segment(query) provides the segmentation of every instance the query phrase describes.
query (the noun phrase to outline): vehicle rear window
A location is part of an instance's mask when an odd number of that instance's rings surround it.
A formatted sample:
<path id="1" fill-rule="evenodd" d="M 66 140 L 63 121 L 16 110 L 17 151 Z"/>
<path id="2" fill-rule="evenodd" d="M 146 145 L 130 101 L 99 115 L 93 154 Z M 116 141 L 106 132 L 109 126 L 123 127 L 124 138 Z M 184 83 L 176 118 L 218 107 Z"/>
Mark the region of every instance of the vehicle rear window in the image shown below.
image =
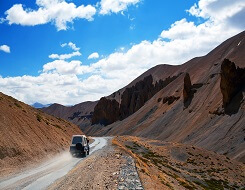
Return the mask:
<path id="1" fill-rule="evenodd" d="M 82 143 L 82 137 L 73 137 L 72 142 L 72 144 Z"/>

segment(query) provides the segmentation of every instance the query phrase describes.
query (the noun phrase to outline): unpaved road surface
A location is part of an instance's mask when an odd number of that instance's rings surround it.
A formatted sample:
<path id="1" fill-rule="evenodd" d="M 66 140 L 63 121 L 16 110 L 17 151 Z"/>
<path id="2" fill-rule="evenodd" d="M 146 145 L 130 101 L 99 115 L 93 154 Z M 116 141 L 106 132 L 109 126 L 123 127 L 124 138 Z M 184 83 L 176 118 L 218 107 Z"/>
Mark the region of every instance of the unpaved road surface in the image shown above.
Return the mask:
<path id="1" fill-rule="evenodd" d="M 116 147 L 112 145 L 111 140 L 108 140 L 107 144 L 104 148 L 97 151 L 86 159 L 78 164 L 77 166 L 66 175 L 58 180 L 47 188 L 50 190 L 107 190 L 105 189 L 114 190 L 130 190 L 141 190 L 144 188 L 142 186 L 136 170 L 134 160 L 128 155 Z"/>
<path id="2" fill-rule="evenodd" d="M 0 178 L 0 189 L 15 189 L 36 190 L 45 189 L 53 183 L 60 178 L 61 178 L 66 175 L 69 171 L 76 167 L 79 163 L 87 159 L 85 158 L 77 158 L 71 157 L 69 153 L 68 152 L 56 158 L 55 158 L 40 166 L 24 172 L 15 176 L 13 176 L 7 179 L 1 180 Z M 109 138 L 104 138 L 100 137 L 102 138 L 94 138 L 94 142 L 90 145 L 90 154 L 94 155 L 93 154 L 107 145 L 108 139 Z"/>

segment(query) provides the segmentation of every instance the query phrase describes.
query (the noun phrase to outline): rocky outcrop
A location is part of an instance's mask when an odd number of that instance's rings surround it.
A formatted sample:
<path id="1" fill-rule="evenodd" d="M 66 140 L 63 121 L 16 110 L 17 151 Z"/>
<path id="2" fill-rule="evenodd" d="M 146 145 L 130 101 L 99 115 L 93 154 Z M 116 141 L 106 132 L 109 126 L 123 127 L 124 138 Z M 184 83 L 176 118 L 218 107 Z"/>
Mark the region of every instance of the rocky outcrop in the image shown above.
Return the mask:
<path id="1" fill-rule="evenodd" d="M 184 107 L 187 108 L 191 103 L 195 93 L 197 92 L 197 89 L 202 87 L 204 85 L 201 83 L 194 84 L 192 85 L 189 73 L 186 73 L 185 77 L 184 78 L 184 84 L 183 93 Z"/>
<path id="2" fill-rule="evenodd" d="M 223 103 L 224 107 L 228 107 L 227 106 L 231 101 L 232 99 L 237 93 L 239 91 L 244 87 L 245 81 L 245 69 L 243 68 L 236 67 L 235 63 L 230 61 L 227 59 L 225 59 L 222 64 L 221 67 L 221 79 L 220 86 L 223 97 Z"/>
<path id="3" fill-rule="evenodd" d="M 163 104 L 168 103 L 168 105 L 170 105 L 175 101 L 179 99 L 181 97 L 170 96 L 166 96 L 168 97 L 164 97 L 163 100 Z"/>
<path id="4" fill-rule="evenodd" d="M 240 108 L 241 103 L 243 99 L 243 95 L 242 91 L 244 91 L 245 89 L 245 68 L 242 68 L 236 67 L 235 63 L 234 63 L 227 59 L 226 59 L 222 62 L 221 66 L 221 70 L 220 75 L 221 76 L 220 85 L 221 92 L 223 96 L 223 105 L 225 113 L 230 115 L 233 114 L 237 113 Z"/>
<path id="5" fill-rule="evenodd" d="M 155 83 L 155 86 L 153 83 L 153 79 L 152 75 L 149 75 L 142 80 L 138 82 L 133 86 L 129 88 L 126 88 L 121 97 L 121 102 L 120 107 L 116 100 L 111 100 L 104 98 L 102 98 L 96 106 L 94 110 L 94 112 L 92 120 L 92 124 L 98 124 L 98 123 L 106 125 L 110 124 L 118 120 L 122 120 L 131 115 L 137 111 L 150 99 L 158 92 L 165 87 L 179 76 L 179 75 L 171 77 L 169 77 L 164 80 L 160 80 Z"/>
<path id="6" fill-rule="evenodd" d="M 123 119 L 127 117 L 135 112 L 141 108 L 147 100 L 149 100 L 154 94 L 154 90 L 153 79 L 151 75 L 148 76 L 143 79 L 143 80 L 138 82 L 133 86 L 129 88 L 126 88 L 122 95 L 120 109 L 120 119 Z"/>
<path id="7" fill-rule="evenodd" d="M 192 90 L 192 86 L 190 78 L 189 73 L 186 73 L 185 77 L 184 78 L 184 83 L 183 96 L 184 102 L 187 102 L 193 95 Z"/>
<path id="8" fill-rule="evenodd" d="M 102 97 L 98 103 L 95 107 L 94 112 L 92 119 L 92 124 L 97 124 L 108 125 L 118 120 L 119 118 L 119 103 L 115 100 L 106 99 L 105 97 Z"/>
<path id="9" fill-rule="evenodd" d="M 143 80 L 138 82 L 133 86 L 129 88 L 126 88 L 126 89 L 122 95 L 121 103 L 120 108 L 120 119 L 122 120 L 134 113 L 138 110 L 150 99 L 158 92 L 169 84 L 177 78 L 180 74 L 172 77 L 168 77 L 164 80 L 160 80 L 155 83 L 155 86 L 153 83 L 153 79 L 152 75 L 146 76 Z"/>

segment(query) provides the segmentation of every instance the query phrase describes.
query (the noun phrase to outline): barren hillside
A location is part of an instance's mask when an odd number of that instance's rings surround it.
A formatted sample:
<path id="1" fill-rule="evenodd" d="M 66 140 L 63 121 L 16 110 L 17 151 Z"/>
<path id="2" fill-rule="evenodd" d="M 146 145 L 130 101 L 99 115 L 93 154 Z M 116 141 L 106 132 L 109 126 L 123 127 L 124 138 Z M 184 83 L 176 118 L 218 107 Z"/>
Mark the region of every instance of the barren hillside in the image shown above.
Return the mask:
<path id="1" fill-rule="evenodd" d="M 13 171 L 17 171 L 21 168 L 34 162 L 38 162 L 43 159 L 48 157 L 49 155 L 53 155 L 65 150 L 69 147 L 72 134 L 80 134 L 82 133 L 79 127 L 62 119 L 53 117 L 29 106 L 13 98 L 0 93 L 0 160 L 1 176 Z"/>
<path id="2" fill-rule="evenodd" d="M 97 102 L 83 103 L 74 110 L 63 113 L 60 105 L 58 110 L 51 107 L 43 109 L 49 113 L 63 118 L 78 124 L 85 133 L 91 135 L 129 135 L 140 136 L 155 139 L 191 144 L 229 156 L 234 159 L 245 162 L 245 123 L 244 110 L 245 108 L 244 95 L 245 40 L 245 31 L 225 41 L 205 56 L 194 58 L 182 65 L 175 66 L 165 65 L 159 65 L 148 70 L 125 87 L 104 98 Z M 88 116 L 86 112 L 92 113 Z"/>
<path id="3" fill-rule="evenodd" d="M 97 101 L 93 102 L 87 101 L 89 102 L 83 102 L 79 104 L 77 104 L 73 106 L 65 106 L 58 104 L 53 104 L 48 107 L 40 109 L 43 111 L 53 116 L 62 118 L 79 126 L 83 127 L 87 128 L 86 127 L 91 125 L 91 119 L 93 114 L 94 108 L 97 103 Z"/>
<path id="4" fill-rule="evenodd" d="M 194 145 L 218 152 L 218 153 L 227 155 L 234 159 L 245 162 L 245 142 L 244 138 L 245 134 L 245 119 L 244 114 L 245 104 L 244 99 L 245 95 L 244 88 L 244 69 L 238 69 L 238 67 L 245 68 L 245 31 L 226 41 L 205 56 L 193 59 L 182 65 L 168 68 L 175 69 L 167 73 L 164 69 L 168 67 L 164 65 L 158 67 L 158 74 L 161 67 L 164 71 L 162 77 L 164 78 L 181 75 L 166 86 L 161 89 L 138 110 L 125 119 L 116 122 L 105 127 L 97 125 L 90 127 L 84 128 L 84 132 L 89 134 L 104 135 L 130 135 L 139 136 L 175 142 L 185 143 Z M 129 108 L 134 105 L 140 100 L 141 96 L 135 90 L 127 101 Z M 230 102 L 225 107 L 224 100 L 227 95 Z M 190 81 L 183 93 L 185 80 Z M 223 60 L 227 58 L 231 61 L 225 62 Z M 184 80 L 188 72 L 189 78 Z M 239 85 L 235 82 L 228 81 L 240 81 Z M 225 76 L 221 82 L 221 76 Z M 145 72 L 142 76 L 147 76 Z M 233 67 L 231 62 L 235 63 Z M 103 117 L 108 115 L 104 113 Z M 222 72 L 226 74 L 221 75 Z M 138 98 L 135 99 L 136 94 Z"/>

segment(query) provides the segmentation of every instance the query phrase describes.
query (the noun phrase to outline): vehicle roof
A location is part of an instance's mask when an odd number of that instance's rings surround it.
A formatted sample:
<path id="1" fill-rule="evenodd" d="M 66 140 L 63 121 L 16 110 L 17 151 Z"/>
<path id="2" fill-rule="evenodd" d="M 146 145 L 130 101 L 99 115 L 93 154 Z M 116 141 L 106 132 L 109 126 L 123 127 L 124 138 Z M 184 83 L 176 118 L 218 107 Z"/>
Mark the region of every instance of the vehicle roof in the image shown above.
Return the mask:
<path id="1" fill-rule="evenodd" d="M 84 135 L 74 135 L 71 137 L 83 137 L 88 138 Z"/>

